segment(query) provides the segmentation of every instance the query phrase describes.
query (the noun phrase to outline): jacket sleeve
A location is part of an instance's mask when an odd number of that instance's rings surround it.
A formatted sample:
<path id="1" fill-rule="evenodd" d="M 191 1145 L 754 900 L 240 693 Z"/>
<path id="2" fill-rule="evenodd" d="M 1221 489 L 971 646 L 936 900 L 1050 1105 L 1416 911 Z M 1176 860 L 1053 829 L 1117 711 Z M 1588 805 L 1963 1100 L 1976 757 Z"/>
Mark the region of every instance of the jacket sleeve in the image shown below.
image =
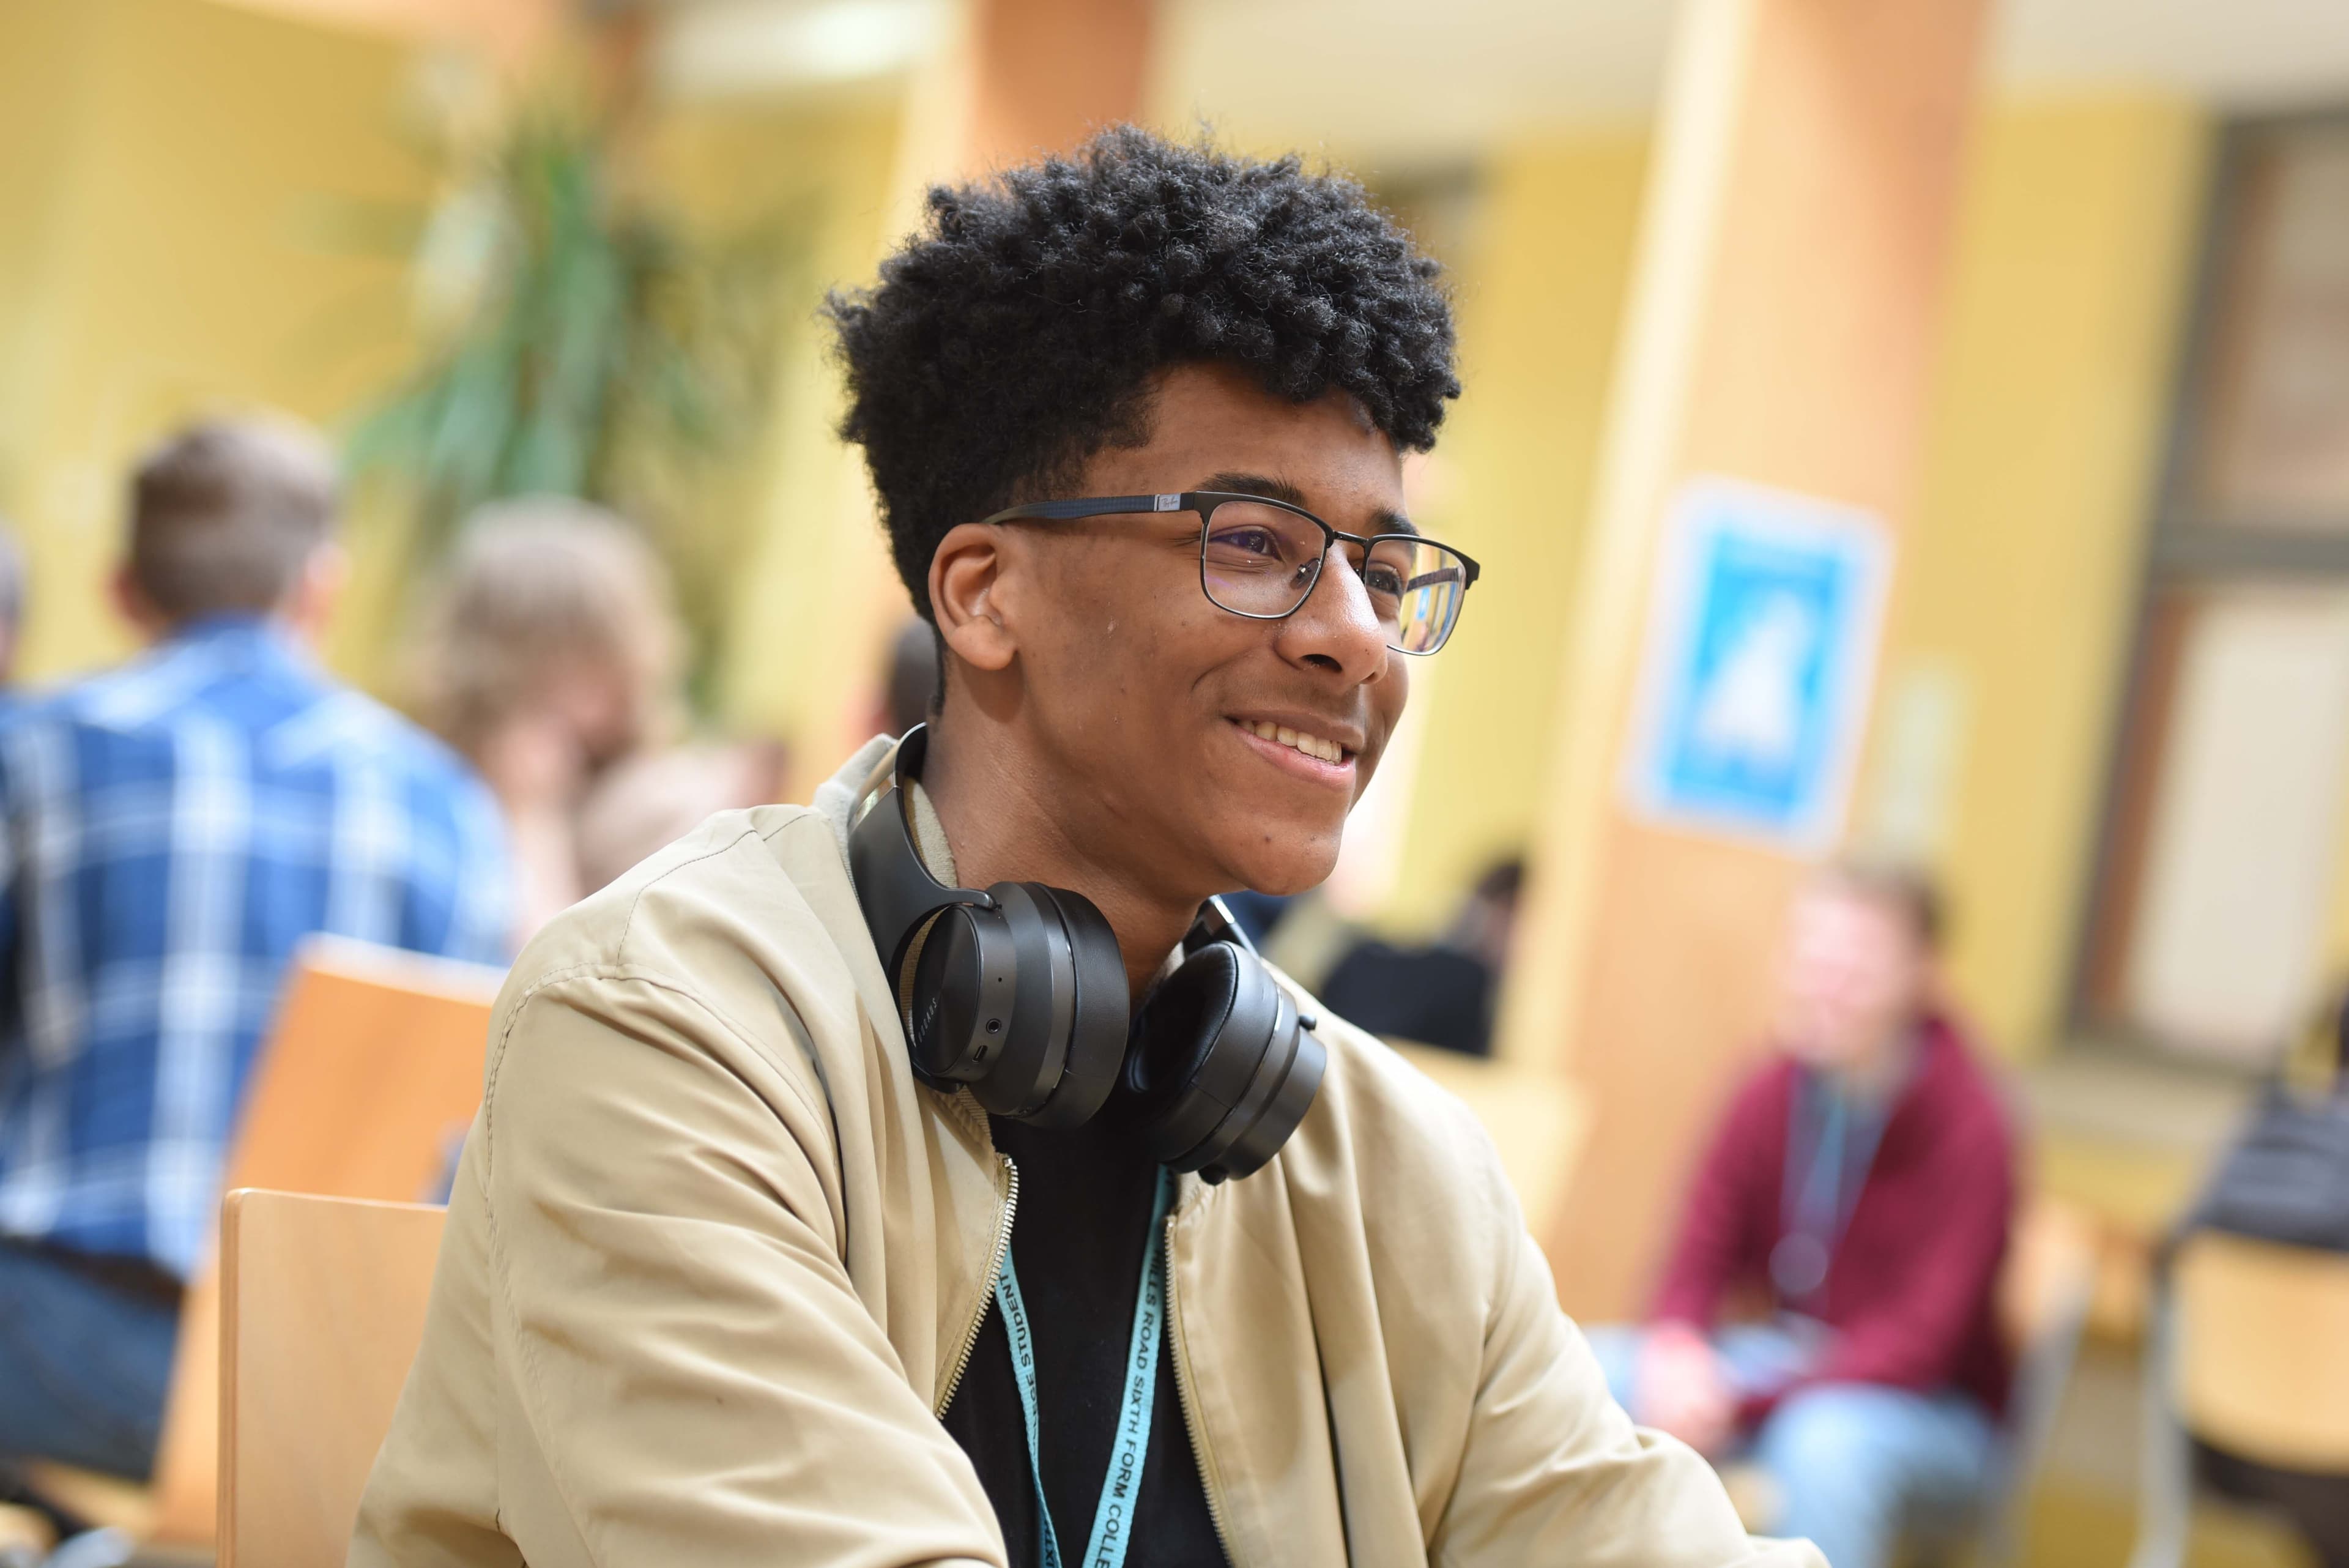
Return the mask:
<path id="1" fill-rule="evenodd" d="M 910 1386 L 873 1311 L 855 1291 L 843 1263 L 828 1114 L 814 1089 L 684 990 L 630 972 L 555 979 L 521 1001 L 492 1059 L 479 1175 L 488 1215 L 502 1469 L 514 1454 L 552 1480 L 537 1516 L 509 1507 L 499 1521 L 526 1560 L 716 1567 L 786 1563 L 839 1568 L 1004 1563 L 999 1534 L 974 1470 Z"/>
<path id="2" fill-rule="evenodd" d="M 1775 1194 L 1778 1174 L 1768 1167 L 1764 1124 L 1770 1114 L 1770 1073 L 1766 1070 L 1747 1082 L 1720 1121 L 1691 1185 L 1679 1229 L 1651 1315 L 1653 1321 L 1683 1323 L 1710 1329 L 1725 1292 L 1735 1281 L 1748 1247 L 1747 1207 L 1757 1182 Z"/>
<path id="3" fill-rule="evenodd" d="M 1559 1309 L 1547 1264 L 1525 1228 L 1498 1168 L 1492 1170 L 1497 1262 L 1490 1292 L 1482 1367 L 1459 1474 L 1429 1555 L 1438 1568 L 1826 1568 L 1808 1542 L 1771 1542 L 1747 1536 L 1715 1472 L 1697 1453 L 1672 1438 L 1637 1428 L 1613 1400 L 1583 1335 Z"/>

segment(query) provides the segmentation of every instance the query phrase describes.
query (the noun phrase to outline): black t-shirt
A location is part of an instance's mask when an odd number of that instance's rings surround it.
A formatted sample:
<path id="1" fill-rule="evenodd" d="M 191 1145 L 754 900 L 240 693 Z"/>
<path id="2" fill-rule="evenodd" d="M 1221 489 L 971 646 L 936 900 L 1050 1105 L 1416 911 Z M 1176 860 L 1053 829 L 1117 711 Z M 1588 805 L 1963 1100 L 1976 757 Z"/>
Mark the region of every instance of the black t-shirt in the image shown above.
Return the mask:
<path id="1" fill-rule="evenodd" d="M 1016 1163 L 1021 1181 L 1010 1246 L 1035 1346 L 1043 1480 L 1065 1568 L 1081 1568 L 1123 1405 L 1123 1371 L 1146 1247 L 1163 1244 L 1149 1224 L 1158 1168 L 1109 1116 L 1074 1132 L 1044 1132 L 996 1117 L 991 1123 L 997 1147 Z M 1042 1560 L 1025 1427 L 1002 1316 L 990 1300 L 984 1324 L 943 1424 L 971 1459 L 1000 1523 L 1013 1568 L 1031 1568 Z M 1126 1562 L 1130 1568 L 1219 1568 L 1225 1563 L 1180 1404 L 1170 1332 L 1162 1338 L 1153 1413 Z"/>

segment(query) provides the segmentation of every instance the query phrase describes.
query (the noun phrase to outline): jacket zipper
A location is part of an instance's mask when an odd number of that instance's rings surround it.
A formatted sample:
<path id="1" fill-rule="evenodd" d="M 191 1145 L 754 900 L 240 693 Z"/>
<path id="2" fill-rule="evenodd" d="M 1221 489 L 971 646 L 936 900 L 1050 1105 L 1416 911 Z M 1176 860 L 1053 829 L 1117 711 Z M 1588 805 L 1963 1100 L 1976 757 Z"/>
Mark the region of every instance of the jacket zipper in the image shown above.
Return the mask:
<path id="1" fill-rule="evenodd" d="M 1232 1552 L 1223 1508 L 1207 1469 L 1206 1452 L 1195 1414 L 1196 1396 L 1176 1316 L 1176 1292 L 1174 1245 L 1175 1216 L 1170 1213 L 1164 1223 L 1163 1241 L 1165 1284 L 1165 1303 L 1180 1410 L 1193 1449 L 1210 1521 L 1226 1563 L 1237 1568 L 1237 1560 Z"/>
<path id="2" fill-rule="evenodd" d="M 995 1288 L 1009 1243 L 1019 1199 L 1019 1174 L 1009 1156 L 996 1152 L 1008 1179 L 1006 1197 L 997 1233 L 983 1282 L 979 1308 L 968 1328 L 943 1392 L 934 1407 L 934 1418 L 941 1418 L 956 1395 L 975 1352 L 976 1345 L 991 1308 Z"/>

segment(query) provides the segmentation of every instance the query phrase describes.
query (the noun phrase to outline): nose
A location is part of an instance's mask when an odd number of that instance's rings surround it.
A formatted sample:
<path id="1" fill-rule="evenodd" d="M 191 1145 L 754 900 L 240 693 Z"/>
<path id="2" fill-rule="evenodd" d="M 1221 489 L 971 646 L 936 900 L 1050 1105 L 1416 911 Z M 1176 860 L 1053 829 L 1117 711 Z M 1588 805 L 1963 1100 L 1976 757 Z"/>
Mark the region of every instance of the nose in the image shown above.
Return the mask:
<path id="1" fill-rule="evenodd" d="M 1387 635 L 1365 586 L 1347 557 L 1343 545 L 1333 543 L 1304 604 L 1280 624 L 1279 650 L 1289 661 L 1331 670 L 1347 677 L 1350 685 L 1379 679 L 1388 664 Z"/>

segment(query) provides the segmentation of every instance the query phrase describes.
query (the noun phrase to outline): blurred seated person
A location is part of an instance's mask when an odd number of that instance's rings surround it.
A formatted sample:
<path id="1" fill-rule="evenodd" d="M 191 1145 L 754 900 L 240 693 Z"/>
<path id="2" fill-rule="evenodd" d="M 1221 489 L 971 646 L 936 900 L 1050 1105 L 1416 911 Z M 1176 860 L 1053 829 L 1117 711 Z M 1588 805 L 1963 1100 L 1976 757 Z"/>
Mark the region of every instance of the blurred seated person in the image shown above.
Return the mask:
<path id="1" fill-rule="evenodd" d="M 676 673 L 682 638 L 666 570 L 639 531 L 599 506 L 561 497 L 535 497 L 485 506 L 462 529 L 413 653 L 419 710 L 428 724 L 473 763 L 495 792 L 515 849 L 515 946 L 588 891 L 579 856 L 578 816 L 593 781 L 617 759 L 666 739 L 678 707 Z"/>
<path id="2" fill-rule="evenodd" d="M 1480 1056 L 1489 1054 L 1500 977 L 1506 964 L 1524 874 L 1523 861 L 1514 857 L 1498 862 L 1479 878 L 1449 930 L 1438 943 L 1423 948 L 1400 947 L 1365 937 L 1342 956 L 1320 986 L 1319 994 L 1330 1008 L 1374 1033 Z"/>
<path id="3" fill-rule="evenodd" d="M 309 654 L 342 586 L 334 466 L 308 432 L 276 422 L 202 422 L 169 439 L 141 462 L 131 486 L 129 555 L 114 583 L 119 607 L 151 646 L 129 663 L 23 701 L 0 733 L 0 1457 L 51 1459 L 137 1479 L 150 1469 L 172 1355 L 181 1284 L 209 1250 L 227 1141 L 290 955 L 317 931 L 467 960 L 502 962 L 507 925 L 504 845 L 493 801 L 462 762 L 418 728 L 324 673 Z"/>
<path id="4" fill-rule="evenodd" d="M 2197 1231 L 2215 1231 L 2300 1248 L 2349 1254 L 2349 998 L 2344 1000 L 2299 1063 L 2269 1087 L 2176 1234 L 2179 1242 Z M 2194 1438 L 2194 1467 L 2199 1482 L 2224 1495 L 2273 1508 L 2289 1518 L 2326 1568 L 2349 1568 L 2349 1476 L 2285 1469 L 2228 1451 Z"/>
<path id="5" fill-rule="evenodd" d="M 789 754 L 779 741 L 704 742 L 636 753 L 611 765 L 595 784 L 578 813 L 577 836 L 578 872 L 585 893 L 598 890 L 717 813 L 773 803 L 781 798 Z"/>
<path id="6" fill-rule="evenodd" d="M 1904 1532 L 1961 1524 L 1993 1480 L 2010 1366 L 1993 1307 L 2014 1190 L 2013 1138 L 2001 1097 L 1958 1024 L 1936 1002 L 1940 900 L 1930 880 L 1910 869 L 1853 864 L 1824 872 L 1795 898 L 1783 957 L 1780 1009 L 1768 1060 L 1739 1088 L 1700 1166 L 1655 1307 L 1644 1329 L 1592 1333 L 1618 1397 L 1639 1421 L 1665 1429 L 1713 1458 L 1758 1465 L 1767 1496 L 1756 1528 L 1812 1538 L 1836 1568 L 1882 1568 Z M 1733 1322 L 1744 1304 L 1760 1315 Z"/>

